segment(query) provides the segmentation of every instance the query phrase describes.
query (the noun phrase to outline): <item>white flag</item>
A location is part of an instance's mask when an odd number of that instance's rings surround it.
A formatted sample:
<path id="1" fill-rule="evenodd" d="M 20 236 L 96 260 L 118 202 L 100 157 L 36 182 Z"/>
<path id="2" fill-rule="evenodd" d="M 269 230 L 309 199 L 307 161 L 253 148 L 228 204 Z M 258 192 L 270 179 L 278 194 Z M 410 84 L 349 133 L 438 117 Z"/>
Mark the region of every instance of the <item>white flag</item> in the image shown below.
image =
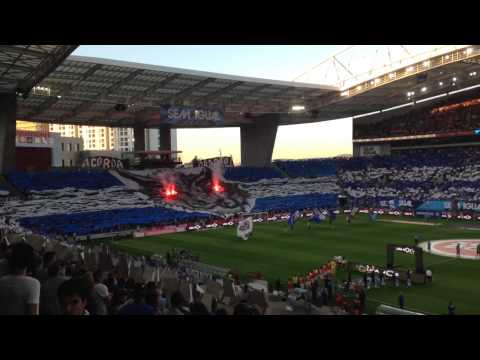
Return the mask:
<path id="1" fill-rule="evenodd" d="M 237 230 L 237 236 L 243 239 L 243 240 L 247 240 L 249 235 L 250 235 L 253 230 L 253 222 L 252 217 L 245 218 L 247 219 L 242 220 L 238 223 Z"/>

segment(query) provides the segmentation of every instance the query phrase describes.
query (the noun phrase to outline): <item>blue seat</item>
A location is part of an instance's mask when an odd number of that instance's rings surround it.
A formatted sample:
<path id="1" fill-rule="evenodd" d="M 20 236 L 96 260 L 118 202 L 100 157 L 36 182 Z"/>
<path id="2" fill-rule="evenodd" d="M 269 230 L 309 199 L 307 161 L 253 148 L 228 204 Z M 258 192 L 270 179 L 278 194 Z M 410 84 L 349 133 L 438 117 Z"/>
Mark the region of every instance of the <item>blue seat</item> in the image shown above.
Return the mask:
<path id="1" fill-rule="evenodd" d="M 308 160 L 278 160 L 274 162 L 276 166 L 288 174 L 289 176 L 294 178 L 299 177 L 309 178 L 314 177 L 331 176 L 335 176 L 337 171 L 337 164 L 335 159 L 310 159 Z"/>
<path id="2" fill-rule="evenodd" d="M 122 226 L 146 226 L 154 224 L 165 224 L 175 222 L 187 222 L 195 219 L 211 217 L 209 214 L 194 212 L 190 213 L 159 207 L 151 207 L 149 208 L 132 208 L 69 214 L 61 214 L 24 218 L 20 219 L 20 224 L 25 227 L 32 229 L 42 234 L 57 234 L 55 233 L 84 235 L 88 234 L 113 231 Z"/>
<path id="3" fill-rule="evenodd" d="M 282 178 L 286 177 L 279 170 L 273 167 L 230 167 L 226 169 L 224 175 L 225 179 L 233 181 L 246 182 L 254 182 L 259 181 L 265 179 Z"/>
<path id="4" fill-rule="evenodd" d="M 123 185 L 119 180 L 106 171 L 102 170 L 74 170 L 68 171 L 54 170 L 50 171 L 30 173 L 26 172 L 13 172 L 7 175 L 7 180 L 23 192 L 34 191 L 39 191 L 60 189 L 69 187 L 83 189 L 101 189 L 110 187 Z"/>
<path id="5" fill-rule="evenodd" d="M 305 195 L 296 195 L 281 197 L 269 197 L 256 199 L 255 208 L 251 211 L 253 212 L 279 211 L 277 210 L 286 211 L 309 208 L 327 208 L 336 207 L 338 195 L 336 194 L 307 194 Z"/>

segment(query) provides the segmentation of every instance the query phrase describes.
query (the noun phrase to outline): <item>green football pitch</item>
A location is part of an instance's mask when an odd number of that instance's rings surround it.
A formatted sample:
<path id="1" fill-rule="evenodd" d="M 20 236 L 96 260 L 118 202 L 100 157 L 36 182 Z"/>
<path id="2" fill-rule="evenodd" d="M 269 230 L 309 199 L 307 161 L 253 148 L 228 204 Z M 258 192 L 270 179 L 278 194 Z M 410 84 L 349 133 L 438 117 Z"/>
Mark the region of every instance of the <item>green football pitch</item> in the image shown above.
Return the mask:
<path id="1" fill-rule="evenodd" d="M 203 263 L 224 267 L 243 274 L 260 271 L 270 283 L 279 278 L 284 285 L 288 278 L 295 275 L 302 275 L 339 255 L 351 261 L 367 264 L 385 265 L 386 259 L 386 244 L 413 244 L 415 234 L 421 235 L 421 241 L 447 239 L 480 239 L 480 231 L 470 230 L 463 230 L 446 221 L 437 226 L 402 224 L 378 221 L 370 224 L 366 216 L 357 217 L 352 224 L 346 224 L 344 217 L 340 216 L 333 227 L 325 223 L 308 228 L 305 221 L 298 221 L 293 231 L 288 231 L 286 223 L 255 224 L 253 234 L 247 242 L 236 237 L 236 228 L 232 227 L 215 230 L 170 234 L 153 237 L 122 240 L 115 243 L 115 247 L 136 255 L 164 254 L 173 248 L 187 249 L 199 256 Z M 426 285 L 414 285 L 408 289 L 403 285 L 399 288 L 389 286 L 368 291 L 367 298 L 371 301 L 396 305 L 400 291 L 404 292 L 406 308 L 434 314 L 446 314 L 449 300 L 454 302 L 458 314 L 480 314 L 480 261 L 443 257 L 424 253 L 425 268 L 433 271 L 433 283 Z M 413 255 L 396 253 L 395 264 L 413 269 L 415 260 Z M 341 280 L 346 274 L 339 273 L 336 280 Z M 413 221 L 417 219 L 402 219 Z"/>

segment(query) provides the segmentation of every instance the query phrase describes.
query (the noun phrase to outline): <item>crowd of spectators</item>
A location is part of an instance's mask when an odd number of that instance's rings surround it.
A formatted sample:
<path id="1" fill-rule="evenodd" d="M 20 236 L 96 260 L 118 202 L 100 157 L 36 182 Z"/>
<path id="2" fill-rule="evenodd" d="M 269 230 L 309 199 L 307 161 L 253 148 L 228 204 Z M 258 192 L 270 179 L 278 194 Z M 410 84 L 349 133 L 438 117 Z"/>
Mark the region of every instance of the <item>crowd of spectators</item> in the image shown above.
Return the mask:
<path id="1" fill-rule="evenodd" d="M 338 179 L 340 187 L 353 199 L 367 198 L 373 200 L 381 200 L 387 198 L 408 199 L 416 203 L 428 200 L 442 200 L 455 199 L 467 201 L 476 201 L 480 199 L 478 192 L 480 188 L 480 167 L 478 163 L 480 159 L 480 148 L 471 146 L 462 148 L 425 149 L 409 150 L 388 157 L 380 156 L 369 158 L 352 159 L 353 166 L 344 162 L 338 171 Z M 361 162 L 361 166 L 356 165 Z"/>
<path id="2" fill-rule="evenodd" d="M 0 315 L 194 315 L 263 314 L 267 306 L 266 294 L 241 283 L 239 278 L 225 273 L 217 273 L 188 265 L 193 262 L 198 263 L 200 258 L 187 250 L 173 249 L 167 253 L 165 257 L 157 256 L 146 258 L 142 256 L 129 256 L 104 245 L 90 244 L 83 245 L 70 239 L 70 243 L 25 232 L 18 224 L 12 224 L 9 219 L 0 226 L 2 238 L 0 249 Z M 265 300 L 258 305 L 259 296 Z"/>
<path id="3" fill-rule="evenodd" d="M 416 135 L 436 134 L 453 132 L 474 130 L 480 128 L 480 101 L 465 101 L 449 107 L 448 106 L 441 108 L 439 112 L 432 108 L 413 110 L 403 115 L 394 116 L 374 123 L 363 123 L 359 122 L 354 125 L 353 136 L 354 139 L 367 139 Z"/>

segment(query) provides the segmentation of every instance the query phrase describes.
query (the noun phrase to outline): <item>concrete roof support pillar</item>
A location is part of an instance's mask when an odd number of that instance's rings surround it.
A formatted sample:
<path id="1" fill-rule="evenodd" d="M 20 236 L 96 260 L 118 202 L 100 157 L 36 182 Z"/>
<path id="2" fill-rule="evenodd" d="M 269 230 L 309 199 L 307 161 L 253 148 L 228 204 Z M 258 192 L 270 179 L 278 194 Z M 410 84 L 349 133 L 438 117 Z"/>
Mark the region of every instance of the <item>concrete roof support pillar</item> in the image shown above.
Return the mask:
<path id="1" fill-rule="evenodd" d="M 163 125 L 159 128 L 160 146 L 160 150 L 164 150 L 171 151 L 171 126 L 169 125 Z"/>
<path id="2" fill-rule="evenodd" d="M 17 105 L 16 93 L 0 94 L 0 174 L 6 174 L 11 171 L 15 170 L 16 162 L 16 127 Z"/>
<path id="3" fill-rule="evenodd" d="M 146 114 L 143 112 L 137 112 L 134 117 L 134 121 L 135 125 L 133 126 L 134 138 L 134 150 L 135 152 L 140 151 L 145 151 L 146 149 L 146 135 L 145 126 Z"/>
<path id="4" fill-rule="evenodd" d="M 262 167 L 271 165 L 273 150 L 275 142 L 278 125 L 277 120 L 262 119 L 252 124 L 241 125 L 241 166 L 251 166 Z"/>

